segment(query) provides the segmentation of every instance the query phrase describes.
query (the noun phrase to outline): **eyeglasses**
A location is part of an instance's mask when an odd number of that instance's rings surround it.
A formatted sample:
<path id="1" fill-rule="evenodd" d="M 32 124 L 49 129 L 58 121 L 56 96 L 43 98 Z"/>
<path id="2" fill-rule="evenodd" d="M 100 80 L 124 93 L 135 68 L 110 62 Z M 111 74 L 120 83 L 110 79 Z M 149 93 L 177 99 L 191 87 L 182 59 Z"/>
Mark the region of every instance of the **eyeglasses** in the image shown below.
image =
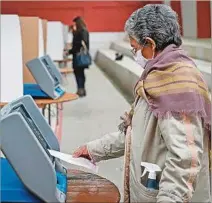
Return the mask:
<path id="1" fill-rule="evenodd" d="M 134 47 L 131 51 L 131 53 L 135 56 L 137 51 L 136 47 L 135 49 Z"/>

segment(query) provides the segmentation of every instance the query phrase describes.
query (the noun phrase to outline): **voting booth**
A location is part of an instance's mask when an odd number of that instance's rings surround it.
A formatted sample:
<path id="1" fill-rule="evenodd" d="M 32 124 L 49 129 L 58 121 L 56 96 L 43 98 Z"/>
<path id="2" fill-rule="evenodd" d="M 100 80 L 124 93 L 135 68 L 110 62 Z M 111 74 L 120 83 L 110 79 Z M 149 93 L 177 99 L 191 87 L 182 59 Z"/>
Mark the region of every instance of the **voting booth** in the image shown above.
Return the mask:
<path id="1" fill-rule="evenodd" d="M 0 90 L 0 102 L 5 106 L 0 109 L 0 127 L 1 131 L 0 136 L 1 141 L 0 144 L 2 154 L 6 157 L 0 157 L 1 171 L 1 181 L 0 194 L 2 202 L 65 202 L 67 190 L 67 171 L 60 161 L 49 153 L 49 150 L 60 151 L 59 142 L 55 135 L 54 130 L 60 128 L 61 123 L 58 114 L 52 116 L 54 125 L 49 125 L 45 117 L 45 113 L 41 114 L 46 111 L 41 111 L 29 93 L 24 92 L 24 84 L 29 84 L 42 90 L 48 98 L 56 99 L 62 96 L 65 92 L 62 83 L 62 77 L 60 72 L 49 55 L 45 55 L 45 41 L 47 46 L 47 41 L 48 25 L 47 21 L 34 17 L 19 17 L 16 15 L 1 15 L 1 45 Z M 61 37 L 62 43 L 60 51 L 62 56 L 63 45 L 63 37 Z M 49 116 L 53 110 L 48 104 Z M 55 104 L 55 111 L 60 112 Z M 62 36 L 62 25 L 60 30 Z M 46 108 L 45 105 L 40 108 Z"/>
<path id="2" fill-rule="evenodd" d="M 0 116 L 0 125 L 1 131 L 0 135 L 1 141 L 1 148 L 6 158 L 1 158 L 1 202 L 8 202 L 65 202 L 67 189 L 67 181 L 66 170 L 60 162 L 59 160 L 51 156 L 48 150 L 54 150 L 59 151 L 60 149 L 58 141 L 50 127 L 38 108 L 31 96 L 23 96 L 5 106 L 5 107 L 1 109 Z"/>
<path id="3" fill-rule="evenodd" d="M 68 40 L 69 26 L 67 25 L 63 25 L 63 34 L 64 46 L 65 46 Z"/>
<path id="4" fill-rule="evenodd" d="M 23 95 L 23 73 L 22 68 L 23 70 L 22 53 L 22 47 L 21 34 L 20 21 L 18 16 L 16 15 L 1 15 L 1 52 L 0 79 L 0 102 L 9 102 Z"/>
<path id="5" fill-rule="evenodd" d="M 23 82 L 26 83 L 36 83 L 35 79 L 34 78 L 31 73 L 26 66 L 26 64 L 28 61 L 38 57 L 40 57 L 44 55 L 44 34 L 43 30 L 44 24 L 43 26 L 42 20 L 37 17 L 20 17 L 21 29 L 22 40 L 23 52 Z"/>
<path id="6" fill-rule="evenodd" d="M 63 58 L 64 40 L 63 24 L 61 22 L 53 21 L 51 22 L 47 22 L 47 48 L 46 53 L 54 60 L 62 60 Z"/>
<path id="7" fill-rule="evenodd" d="M 47 22 L 49 22 L 45 19 L 43 19 L 42 22 L 43 36 L 44 48 L 44 52 L 46 55 L 47 43 Z"/>
<path id="8" fill-rule="evenodd" d="M 24 93 L 25 95 L 29 94 L 35 98 L 49 98 L 56 99 L 60 97 L 65 93 L 65 89 L 63 88 L 62 83 L 63 81 L 62 76 L 59 70 L 55 65 L 49 55 L 47 55 L 34 59 L 27 62 L 26 65 L 34 78 L 36 79 L 37 84 L 25 83 L 24 86 Z"/>

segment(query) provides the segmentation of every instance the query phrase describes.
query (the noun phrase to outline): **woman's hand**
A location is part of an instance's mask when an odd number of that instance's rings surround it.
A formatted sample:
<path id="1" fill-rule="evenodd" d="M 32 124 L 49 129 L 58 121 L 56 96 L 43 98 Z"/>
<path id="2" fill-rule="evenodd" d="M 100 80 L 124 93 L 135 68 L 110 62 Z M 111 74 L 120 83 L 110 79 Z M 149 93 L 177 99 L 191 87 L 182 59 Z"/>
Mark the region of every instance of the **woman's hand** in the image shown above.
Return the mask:
<path id="1" fill-rule="evenodd" d="M 84 145 L 80 147 L 74 152 L 73 157 L 75 158 L 79 158 L 80 157 L 85 158 L 91 161 L 92 159 L 90 156 L 86 145 Z"/>
<path id="2" fill-rule="evenodd" d="M 129 113 L 125 112 L 125 114 L 119 118 L 123 121 L 123 122 L 126 127 L 128 127 L 131 123 L 131 117 Z"/>
<path id="3" fill-rule="evenodd" d="M 119 118 L 123 121 L 122 122 L 118 127 L 120 131 L 126 134 L 126 133 L 128 126 L 132 125 L 131 124 L 132 116 L 131 112 L 127 113 L 126 111 L 125 114 Z"/>

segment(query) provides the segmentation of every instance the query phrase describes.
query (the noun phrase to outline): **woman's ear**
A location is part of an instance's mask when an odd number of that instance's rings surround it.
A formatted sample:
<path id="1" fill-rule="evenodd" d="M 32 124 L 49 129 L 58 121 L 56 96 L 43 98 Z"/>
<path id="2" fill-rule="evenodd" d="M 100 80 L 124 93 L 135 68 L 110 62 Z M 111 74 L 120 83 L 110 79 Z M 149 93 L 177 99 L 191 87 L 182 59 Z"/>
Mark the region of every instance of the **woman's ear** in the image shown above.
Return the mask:
<path id="1" fill-rule="evenodd" d="M 154 40 L 148 37 L 146 39 L 147 41 L 147 43 L 150 47 L 151 45 L 151 47 L 154 51 L 156 48 L 156 44 Z"/>

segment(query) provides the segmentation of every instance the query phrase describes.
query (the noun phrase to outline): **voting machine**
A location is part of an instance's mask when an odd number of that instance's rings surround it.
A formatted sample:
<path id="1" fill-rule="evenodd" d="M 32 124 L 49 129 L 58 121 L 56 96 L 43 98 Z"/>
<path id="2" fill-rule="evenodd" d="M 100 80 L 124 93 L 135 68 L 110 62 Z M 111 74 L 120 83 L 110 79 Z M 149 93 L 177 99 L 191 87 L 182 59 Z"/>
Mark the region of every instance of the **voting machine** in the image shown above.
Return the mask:
<path id="1" fill-rule="evenodd" d="M 59 68 L 57 68 L 52 60 L 49 56 L 50 55 L 45 55 L 45 56 L 37 58 L 34 59 L 26 63 L 26 65 L 35 79 L 37 83 L 38 84 L 24 84 L 24 95 L 30 95 L 35 98 L 49 98 L 56 99 L 60 97 L 65 93 L 65 89 L 62 85 L 63 81 L 62 76 L 59 70 Z"/>
<path id="2" fill-rule="evenodd" d="M 39 110 L 32 97 L 28 95 L 20 98 L 10 103 L 1 109 L 0 116 L 0 127 L 1 131 L 0 136 L 1 144 L 0 142 L 1 150 L 6 158 L 1 158 L 1 201 L 5 202 L 65 202 L 67 189 L 67 171 L 66 169 L 59 160 L 51 156 L 48 150 L 50 149 L 60 151 L 60 147 L 57 139 L 51 128 Z"/>

